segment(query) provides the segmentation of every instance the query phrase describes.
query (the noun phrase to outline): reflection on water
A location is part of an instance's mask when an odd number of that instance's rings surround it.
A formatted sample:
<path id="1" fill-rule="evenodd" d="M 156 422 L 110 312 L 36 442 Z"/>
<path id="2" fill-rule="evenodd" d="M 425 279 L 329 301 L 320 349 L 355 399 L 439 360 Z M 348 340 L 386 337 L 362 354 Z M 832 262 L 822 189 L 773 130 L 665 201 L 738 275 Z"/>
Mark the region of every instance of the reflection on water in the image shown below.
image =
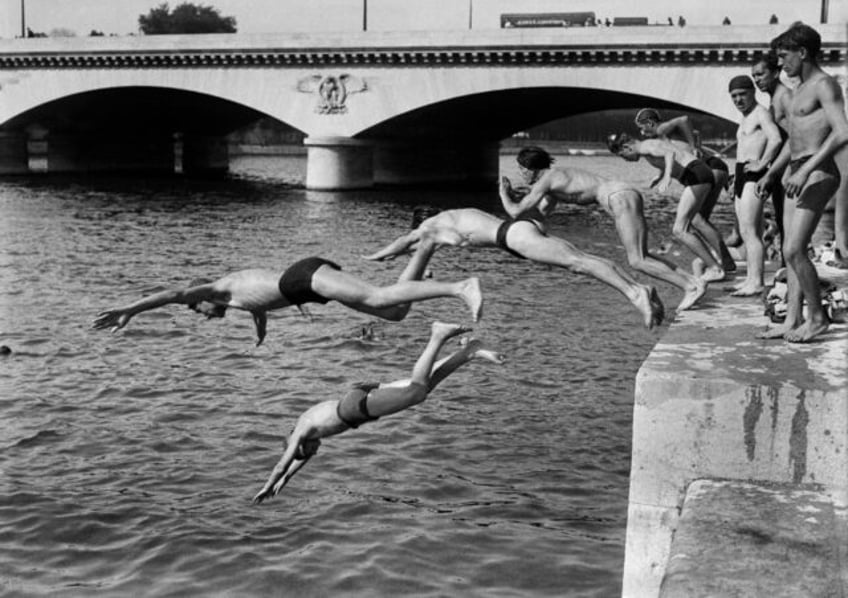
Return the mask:
<path id="1" fill-rule="evenodd" d="M 421 203 L 496 209 L 497 194 L 420 191 L 304 192 L 300 158 L 237 160 L 238 178 L 225 182 L 57 177 L 0 181 L 0 341 L 14 351 L 0 360 L 0 540 L 3 593 L 35 595 L 104 595 L 481 596 L 611 596 L 620 591 L 629 467 L 633 375 L 660 333 L 643 330 L 638 315 L 622 297 L 594 280 L 523 261 L 497 250 L 443 250 L 431 262 L 435 276 L 444 280 L 480 275 L 488 303 L 475 334 L 510 357 L 504 368 L 475 362 L 448 379 L 422 406 L 329 440 L 283 495 L 258 508 L 249 504 L 279 455 L 283 437 L 303 408 L 338 394 L 350 381 L 406 378 L 434 319 L 464 321 L 465 307 L 452 299 L 420 303 L 402 323 L 377 322 L 335 304 L 313 307 L 314 323 L 288 309 L 271 315 L 266 345 L 255 349 L 250 316 L 239 312 L 210 322 L 177 305 L 142 314 L 116 335 L 88 329 L 97 311 L 191 279 L 254 266 L 283 268 L 297 258 L 319 254 L 372 281 L 390 282 L 404 263 L 375 264 L 357 258 L 410 227 L 412 207 Z M 588 250 L 624 261 L 611 222 L 597 210 L 565 210 L 554 218 L 553 230 Z M 650 211 L 661 241 L 670 236 L 669 202 L 655 201 Z M 592 158 L 591 168 L 621 172 L 622 162 Z M 671 307 L 680 299 L 675 289 L 659 285 Z M 633 180 L 648 180 L 651 173 L 628 165 Z"/>

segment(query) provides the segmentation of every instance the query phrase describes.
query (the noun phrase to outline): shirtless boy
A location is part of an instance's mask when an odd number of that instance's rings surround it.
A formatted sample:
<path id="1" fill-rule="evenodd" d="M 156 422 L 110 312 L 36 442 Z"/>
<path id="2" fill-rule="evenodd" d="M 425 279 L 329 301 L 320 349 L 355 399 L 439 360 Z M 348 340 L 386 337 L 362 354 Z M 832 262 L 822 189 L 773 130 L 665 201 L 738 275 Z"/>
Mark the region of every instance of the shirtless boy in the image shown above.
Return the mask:
<path id="1" fill-rule="evenodd" d="M 125 306 L 101 312 L 94 321 L 93 329 L 110 329 L 114 332 L 124 327 L 135 314 L 173 303 L 186 304 L 189 308 L 210 318 L 223 318 L 228 307 L 243 310 L 252 314 L 256 329 L 258 347 L 266 335 L 267 311 L 296 306 L 303 312 L 302 305 L 308 303 L 325 303 L 335 300 L 357 311 L 392 321 L 404 320 L 413 302 L 445 297 L 454 297 L 463 300 L 469 308 L 474 321 L 478 320 L 482 311 L 483 301 L 478 278 L 473 277 L 457 282 L 420 281 L 433 250 L 423 247 L 413 257 L 395 284 L 378 287 L 345 272 L 337 264 L 314 256 L 298 261 L 283 272 L 263 269 L 250 269 L 233 272 L 213 281 L 193 281 L 187 288 L 162 291 Z"/>
<path id="2" fill-rule="evenodd" d="M 662 121 L 658 111 L 651 108 L 643 108 L 636 114 L 635 123 L 645 138 L 660 138 L 676 144 L 684 144 L 682 148 L 689 151 L 709 166 L 713 174 L 714 184 L 704 199 L 698 211 L 702 218 L 693 220 L 692 224 L 711 249 L 718 253 L 722 266 L 726 273 L 736 271 L 736 264 L 733 257 L 723 239 L 721 234 L 710 222 L 711 215 L 723 189 L 727 186 L 729 178 L 728 166 L 718 153 L 701 146 L 700 140 L 687 115 L 683 115 Z"/>
<path id="3" fill-rule="evenodd" d="M 583 252 L 564 239 L 547 234 L 542 211 L 546 207 L 540 206 L 534 217 L 524 216 L 517 220 L 506 221 L 476 208 L 453 209 L 441 212 L 421 222 L 417 228 L 399 237 L 380 250 L 363 258 L 371 260 L 381 260 L 392 259 L 411 250 L 430 253 L 441 246 L 470 247 L 498 247 L 520 258 L 560 267 L 579 273 L 588 274 L 611 286 L 626 296 L 642 315 L 644 325 L 649 328 L 659 325 L 664 317 L 664 308 L 654 288 L 637 282 L 623 269 L 612 261 Z"/>
<path id="4" fill-rule="evenodd" d="M 569 167 L 553 167 L 553 158 L 543 149 L 536 147 L 526 147 L 519 152 L 517 159 L 521 173 L 527 184 L 531 185 L 529 192 L 516 202 L 514 198 L 516 193 L 507 177 L 501 178 L 500 195 L 504 209 L 514 220 L 536 212 L 548 215 L 554 211 L 558 202 L 582 205 L 596 203 L 614 219 L 619 237 L 626 251 L 629 263 L 634 269 L 677 286 L 685 292 L 677 310 L 689 309 L 705 292 L 706 282 L 649 253 L 647 245 L 648 230 L 643 208 L 643 197 L 633 186 L 623 182 L 611 180 L 581 169 Z"/>
<path id="5" fill-rule="evenodd" d="M 410 379 L 384 384 L 378 383 L 356 384 L 340 399 L 327 400 L 308 409 L 298 418 L 283 454 L 263 487 L 253 498 L 253 503 L 258 504 L 278 494 L 288 482 L 316 453 L 323 438 L 336 435 L 381 417 L 401 411 L 423 402 L 431 391 L 444 379 L 463 365 L 476 358 L 484 359 L 497 364 L 505 363 L 503 356 L 484 349 L 480 341 L 472 339 L 455 352 L 435 363 L 439 352 L 447 340 L 470 330 L 458 325 L 435 322 L 432 326 L 429 341 L 413 368 Z"/>
<path id="6" fill-rule="evenodd" d="M 760 193 L 767 193 L 772 181 L 782 173 L 786 195 L 784 228 L 786 232 L 783 249 L 787 267 L 787 315 L 782 325 L 767 329 L 760 336 L 764 338 L 783 338 L 790 342 L 809 342 L 827 330 L 829 321 L 821 302 L 819 279 L 807 249 L 824 207 L 839 185 L 839 173 L 834 162 L 834 154 L 848 143 L 848 121 L 845 116 L 843 96 L 839 84 L 819 67 L 816 59 L 822 43 L 820 36 L 812 27 L 797 22 L 772 42 L 787 76 L 800 78 L 800 83 L 787 97 L 786 109 L 789 137 L 780 154 L 758 185 Z M 804 301 L 807 308 L 806 318 L 803 312 Z"/>
<path id="7" fill-rule="evenodd" d="M 777 156 L 788 137 L 788 131 L 787 116 L 785 111 L 791 91 L 780 79 L 780 73 L 781 69 L 777 55 L 773 49 L 752 64 L 751 75 L 758 89 L 763 92 L 768 94 L 770 99 L 769 110 L 781 136 L 781 146 L 778 150 Z M 785 192 L 779 180 L 773 180 L 770 196 L 781 241 L 785 238 L 785 232 L 783 227 L 784 213 L 784 200 Z M 781 247 L 780 254 L 781 266 L 785 266 Z"/>
<path id="8" fill-rule="evenodd" d="M 694 253 L 707 266 L 702 278 L 708 282 L 722 280 L 725 276 L 725 271 L 702 237 L 692 230 L 692 224 L 694 220 L 704 221 L 698 210 L 714 185 L 714 180 L 711 170 L 690 151 L 677 144 L 661 139 L 636 140 L 623 133 L 608 138 L 608 146 L 611 151 L 628 161 L 638 161 L 641 156 L 661 171 L 660 176 L 651 182 L 651 187 L 657 184 L 657 190 L 661 193 L 666 193 L 673 177 L 685 186 L 678 202 L 676 218 L 673 227 L 673 235 Z"/>
<path id="9" fill-rule="evenodd" d="M 770 112 L 756 101 L 754 81 L 746 75 L 740 75 L 731 79 L 728 89 L 731 99 L 742 116 L 737 132 L 737 154 L 734 184 L 735 210 L 741 237 L 744 244 L 747 267 L 745 280 L 734 288 L 732 295 L 741 297 L 759 295 L 764 288 L 764 272 L 765 250 L 763 242 L 764 221 L 763 216 L 763 199 L 757 193 L 756 184 L 776 155 L 781 145 L 780 134 Z"/>

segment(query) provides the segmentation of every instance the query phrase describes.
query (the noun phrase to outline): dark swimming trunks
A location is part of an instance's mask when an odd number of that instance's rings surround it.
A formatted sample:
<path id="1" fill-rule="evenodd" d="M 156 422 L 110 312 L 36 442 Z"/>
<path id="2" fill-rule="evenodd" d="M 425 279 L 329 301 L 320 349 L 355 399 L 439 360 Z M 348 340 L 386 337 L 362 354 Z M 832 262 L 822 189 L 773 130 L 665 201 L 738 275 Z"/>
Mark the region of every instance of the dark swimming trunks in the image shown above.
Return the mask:
<path id="1" fill-rule="evenodd" d="M 293 306 L 311 302 L 325 304 L 330 300 L 312 291 L 311 283 L 315 271 L 323 265 L 327 265 L 337 270 L 341 270 L 341 267 L 334 263 L 318 257 L 310 257 L 299 261 L 291 265 L 282 275 L 278 284 L 281 293 Z"/>
<path id="2" fill-rule="evenodd" d="M 373 390 L 379 387 L 379 383 L 355 383 L 352 388 L 337 404 L 337 414 L 340 420 L 351 428 L 355 428 L 364 423 L 378 419 L 370 415 L 367 408 L 367 402 L 368 394 Z"/>
<path id="3" fill-rule="evenodd" d="M 838 185 L 840 180 L 840 173 L 832 157 L 830 157 L 818 166 L 814 172 L 820 172 L 825 173 L 828 177 L 820 180 L 813 185 L 805 185 L 804 190 L 815 185 L 828 184 L 833 185 L 833 189 L 826 192 L 811 194 L 802 193 L 798 198 L 798 206 L 810 209 L 822 209 L 832 193 Z M 801 166 L 813 156 L 810 155 L 791 160 L 789 164 L 789 170 L 790 176 L 796 173 Z"/>
<path id="4" fill-rule="evenodd" d="M 517 222 L 523 221 L 532 223 L 539 228 L 534 219 L 525 217 L 520 217 L 514 220 L 509 220 L 505 221 L 500 224 L 496 233 L 496 245 L 498 246 L 519 258 L 526 259 L 525 257 L 508 246 L 506 239 L 507 233 L 510 227 Z"/>
<path id="5" fill-rule="evenodd" d="M 715 184 L 714 176 L 710 167 L 700 160 L 695 159 L 688 164 L 677 179 L 684 187 L 707 183 L 711 185 Z"/>
<path id="6" fill-rule="evenodd" d="M 744 169 L 747 162 L 740 162 L 735 165 L 734 186 L 734 196 L 737 200 L 741 197 L 745 184 L 749 182 L 758 182 L 765 173 L 765 171 L 755 172 L 746 172 Z"/>
<path id="7" fill-rule="evenodd" d="M 726 163 L 721 159 L 717 156 L 713 155 L 709 155 L 704 161 L 712 170 L 721 170 L 729 174 L 729 169 Z"/>

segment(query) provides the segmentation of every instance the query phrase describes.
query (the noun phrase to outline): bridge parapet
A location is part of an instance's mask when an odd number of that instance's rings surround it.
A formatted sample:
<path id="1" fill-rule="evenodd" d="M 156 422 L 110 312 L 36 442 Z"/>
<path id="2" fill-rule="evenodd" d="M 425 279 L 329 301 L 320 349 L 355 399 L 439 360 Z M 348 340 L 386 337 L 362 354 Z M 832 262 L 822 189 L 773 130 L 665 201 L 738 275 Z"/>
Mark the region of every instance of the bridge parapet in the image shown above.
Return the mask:
<path id="1" fill-rule="evenodd" d="M 695 63 L 749 63 L 768 49 L 768 41 L 784 30 L 784 26 L 698 27 L 643 26 L 639 27 L 569 28 L 541 31 L 505 30 L 430 32 L 411 35 L 406 32 L 367 32 L 352 34 L 274 35 L 190 35 L 99 38 L 46 38 L 0 41 L 0 69 L 87 68 L 285 67 L 363 65 L 407 66 L 572 65 Z M 823 38 L 822 62 L 827 64 L 843 63 L 846 59 L 846 31 L 843 25 L 822 25 L 817 27 Z"/>

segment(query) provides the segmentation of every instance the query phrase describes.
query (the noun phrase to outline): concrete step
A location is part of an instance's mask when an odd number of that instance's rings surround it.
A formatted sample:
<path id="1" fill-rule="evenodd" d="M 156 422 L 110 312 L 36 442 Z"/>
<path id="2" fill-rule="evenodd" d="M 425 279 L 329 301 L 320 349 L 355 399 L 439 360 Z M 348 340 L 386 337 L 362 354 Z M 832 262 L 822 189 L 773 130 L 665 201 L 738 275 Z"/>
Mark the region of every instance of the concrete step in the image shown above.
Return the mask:
<path id="1" fill-rule="evenodd" d="M 660 590 L 660 598 L 731 597 L 806 598 L 846 596 L 846 550 L 848 546 L 844 510 L 835 509 L 831 498 L 815 484 L 780 484 L 702 479 L 689 484 L 680 518 L 672 542 L 669 560 Z"/>

